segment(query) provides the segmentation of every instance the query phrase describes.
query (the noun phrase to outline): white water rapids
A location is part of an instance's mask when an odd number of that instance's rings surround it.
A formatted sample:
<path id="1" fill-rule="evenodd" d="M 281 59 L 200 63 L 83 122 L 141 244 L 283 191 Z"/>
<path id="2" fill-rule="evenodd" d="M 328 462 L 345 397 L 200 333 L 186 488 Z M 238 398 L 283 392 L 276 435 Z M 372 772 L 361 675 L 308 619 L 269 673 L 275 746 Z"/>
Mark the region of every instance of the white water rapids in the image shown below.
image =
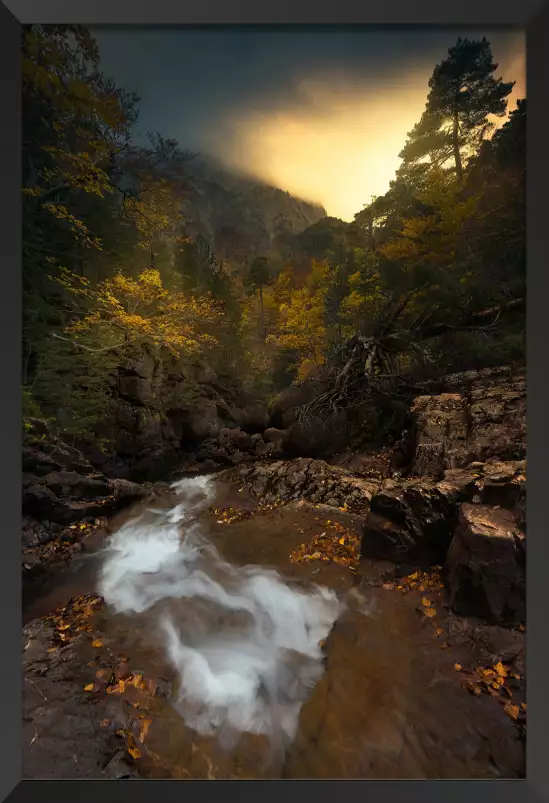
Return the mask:
<path id="1" fill-rule="evenodd" d="M 142 516 L 126 524 L 112 536 L 106 548 L 100 576 L 100 593 L 116 612 L 136 615 L 154 613 L 168 656 L 181 679 L 179 696 L 175 704 L 188 726 L 204 735 L 214 734 L 225 739 L 246 732 L 265 735 L 279 746 L 294 739 L 301 707 L 323 671 L 320 642 L 328 635 L 343 606 L 332 591 L 318 586 L 305 590 L 288 585 L 277 572 L 256 566 L 235 567 L 224 560 L 202 531 L 197 515 L 211 500 L 216 488 L 209 477 L 182 480 L 173 487 L 182 500 L 170 511 L 155 511 L 155 519 Z"/>

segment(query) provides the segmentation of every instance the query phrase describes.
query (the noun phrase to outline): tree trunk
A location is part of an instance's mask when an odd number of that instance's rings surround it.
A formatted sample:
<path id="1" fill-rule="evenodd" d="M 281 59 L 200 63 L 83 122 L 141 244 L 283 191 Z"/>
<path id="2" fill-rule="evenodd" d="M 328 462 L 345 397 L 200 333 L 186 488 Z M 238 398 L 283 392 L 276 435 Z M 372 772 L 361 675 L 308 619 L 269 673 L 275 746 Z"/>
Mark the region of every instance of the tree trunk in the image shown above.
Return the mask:
<path id="1" fill-rule="evenodd" d="M 453 131 L 452 135 L 454 156 L 456 169 L 456 175 L 460 181 L 463 177 L 463 169 L 460 150 L 459 147 L 459 121 L 457 109 L 454 114 L 453 125 Z"/>
<path id="2" fill-rule="evenodd" d="M 264 340 L 265 336 L 264 313 L 264 307 L 263 300 L 262 287 L 259 285 L 260 308 L 261 318 L 261 335 Z"/>

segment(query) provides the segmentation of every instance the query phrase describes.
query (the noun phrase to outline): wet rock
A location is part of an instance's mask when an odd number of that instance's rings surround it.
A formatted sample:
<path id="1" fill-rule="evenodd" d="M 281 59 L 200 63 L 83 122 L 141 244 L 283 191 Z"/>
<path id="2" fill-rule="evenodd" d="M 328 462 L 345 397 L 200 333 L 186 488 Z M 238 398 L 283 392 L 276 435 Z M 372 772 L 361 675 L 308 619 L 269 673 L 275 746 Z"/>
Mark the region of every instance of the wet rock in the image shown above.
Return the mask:
<path id="1" fill-rule="evenodd" d="M 372 497 L 369 515 L 365 529 L 362 544 L 362 554 L 366 557 L 390 560 L 397 562 L 415 561 L 431 563 L 438 563 L 444 560 L 458 519 L 459 507 L 462 503 L 473 502 L 492 505 L 497 504 L 507 509 L 520 521 L 521 507 L 525 494 L 525 461 L 495 461 L 487 464 L 476 462 L 464 468 L 446 470 L 442 480 L 435 482 L 427 479 L 385 482 L 382 491 Z"/>
<path id="2" fill-rule="evenodd" d="M 450 601 L 454 610 L 460 614 L 478 616 L 491 622 L 523 621 L 525 614 L 525 537 L 518 529 L 512 513 L 504 509 L 480 505 L 463 504 L 460 510 L 458 526 L 451 542 L 445 565 Z"/>
<path id="3" fill-rule="evenodd" d="M 139 484 L 122 479 L 113 479 L 108 481 L 109 488 L 118 505 L 125 505 L 130 504 L 148 495 L 148 489 Z"/>
<path id="4" fill-rule="evenodd" d="M 217 464 L 230 465 L 231 461 L 229 453 L 227 449 L 220 447 L 217 441 L 206 441 L 197 454 L 197 460 L 200 462 L 207 460 L 212 460 Z"/>
<path id="5" fill-rule="evenodd" d="M 199 467 L 201 472 L 210 472 L 214 471 L 218 469 L 218 464 L 213 460 L 209 459 L 205 459 L 204 461 L 199 463 Z"/>
<path id="6" fill-rule="evenodd" d="M 299 458 L 291 461 L 274 460 L 270 463 L 265 463 L 244 467 L 237 472 L 236 476 L 250 486 L 253 493 L 268 503 L 280 500 L 306 499 L 314 503 L 323 503 L 346 508 L 350 511 L 363 512 L 368 509 L 371 497 L 379 487 L 379 483 L 362 478 L 355 477 L 347 471 L 330 465 L 323 461 L 310 458 Z M 271 444 L 265 444 L 266 449 Z"/>
<path id="7" fill-rule="evenodd" d="M 363 534 L 361 552 L 364 557 L 392 561 L 396 563 L 414 562 L 431 564 L 439 562 L 446 554 L 457 520 L 457 507 L 454 489 L 450 486 L 440 487 L 435 483 L 426 483 L 410 482 L 400 489 L 384 491 L 373 496 Z"/>

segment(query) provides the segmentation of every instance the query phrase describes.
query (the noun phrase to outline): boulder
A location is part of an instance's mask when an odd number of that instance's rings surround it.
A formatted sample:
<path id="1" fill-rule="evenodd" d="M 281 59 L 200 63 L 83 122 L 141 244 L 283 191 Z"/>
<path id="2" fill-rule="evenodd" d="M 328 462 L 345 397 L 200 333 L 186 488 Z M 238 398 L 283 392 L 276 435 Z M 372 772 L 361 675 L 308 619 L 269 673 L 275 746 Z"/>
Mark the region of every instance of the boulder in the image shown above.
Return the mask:
<path id="1" fill-rule="evenodd" d="M 146 496 L 148 492 L 140 485 L 123 480 L 110 479 L 93 469 L 80 452 L 58 440 L 40 442 L 24 449 L 24 464 L 22 504 L 23 514 L 46 525 L 65 524 L 88 517 L 102 516 Z"/>
<path id="2" fill-rule="evenodd" d="M 372 497 L 369 514 L 364 528 L 360 553 L 365 557 L 404 563 L 436 564 L 443 560 L 450 543 L 457 518 L 457 500 L 455 491 L 450 485 L 438 487 L 436 483 L 407 482 L 397 490 L 384 490 Z"/>
<path id="3" fill-rule="evenodd" d="M 513 514 L 505 509 L 483 505 L 463 504 L 460 510 L 458 525 L 454 534 L 445 563 L 445 570 L 451 606 L 458 614 L 476 616 L 497 624 L 512 621 L 525 621 L 525 536 L 517 527 Z"/>
<path id="4" fill-rule="evenodd" d="M 137 483 L 122 479 L 110 479 L 108 482 L 111 494 L 119 505 L 127 505 L 145 497 L 150 493 L 149 489 Z M 156 483 L 159 489 L 165 485 L 162 483 Z"/>
<path id="5" fill-rule="evenodd" d="M 266 429 L 263 433 L 263 440 L 268 443 L 272 442 L 277 443 L 283 442 L 286 436 L 286 431 L 272 427 Z"/>
<path id="6" fill-rule="evenodd" d="M 252 440 L 250 435 L 239 428 L 222 428 L 219 434 L 219 444 L 230 450 L 235 449 L 243 451 L 248 451 L 252 445 Z"/>
<path id="7" fill-rule="evenodd" d="M 229 408 L 228 413 L 231 420 L 241 429 L 250 434 L 258 433 L 264 431 L 268 425 L 269 417 L 267 407 L 265 404 L 259 401 L 247 401 L 243 407 L 234 406 Z"/>
<path id="8" fill-rule="evenodd" d="M 372 497 L 369 514 L 362 539 L 362 554 L 366 557 L 405 562 L 439 563 L 444 559 L 455 529 L 460 505 L 467 502 L 473 502 L 504 507 L 519 523 L 525 495 L 525 461 L 494 461 L 487 463 L 474 462 L 465 468 L 447 470 L 439 483 L 426 479 L 411 479 L 401 482 L 387 481 L 383 482 L 383 490 Z"/>
<path id="9" fill-rule="evenodd" d="M 216 437 L 219 433 L 222 427 L 222 422 L 218 415 L 216 403 L 212 400 L 203 398 L 197 401 L 195 405 L 187 410 L 182 417 L 182 440 L 184 445 L 185 440 L 193 442 Z"/>

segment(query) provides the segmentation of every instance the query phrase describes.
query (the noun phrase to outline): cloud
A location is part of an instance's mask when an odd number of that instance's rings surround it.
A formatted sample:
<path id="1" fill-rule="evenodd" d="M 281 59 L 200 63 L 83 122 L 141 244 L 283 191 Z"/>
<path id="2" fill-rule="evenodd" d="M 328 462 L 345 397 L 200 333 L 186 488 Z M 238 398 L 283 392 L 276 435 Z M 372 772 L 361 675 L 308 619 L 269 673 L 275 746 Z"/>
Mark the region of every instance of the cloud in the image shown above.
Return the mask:
<path id="1" fill-rule="evenodd" d="M 183 30 L 102 30 L 98 36 L 107 71 L 126 86 L 142 94 L 141 128 L 160 131 L 179 140 L 184 147 L 213 154 L 232 166 L 305 198 L 323 204 L 330 214 L 350 220 L 373 195 L 385 193 L 399 163 L 398 155 L 410 130 L 423 112 L 431 72 L 460 34 L 474 39 L 485 34 L 492 44 L 499 75 L 517 83 L 510 100 L 510 109 L 525 92 L 525 35 L 519 31 L 504 31 L 384 30 L 356 29 L 344 30 L 263 30 L 255 29 Z"/>

